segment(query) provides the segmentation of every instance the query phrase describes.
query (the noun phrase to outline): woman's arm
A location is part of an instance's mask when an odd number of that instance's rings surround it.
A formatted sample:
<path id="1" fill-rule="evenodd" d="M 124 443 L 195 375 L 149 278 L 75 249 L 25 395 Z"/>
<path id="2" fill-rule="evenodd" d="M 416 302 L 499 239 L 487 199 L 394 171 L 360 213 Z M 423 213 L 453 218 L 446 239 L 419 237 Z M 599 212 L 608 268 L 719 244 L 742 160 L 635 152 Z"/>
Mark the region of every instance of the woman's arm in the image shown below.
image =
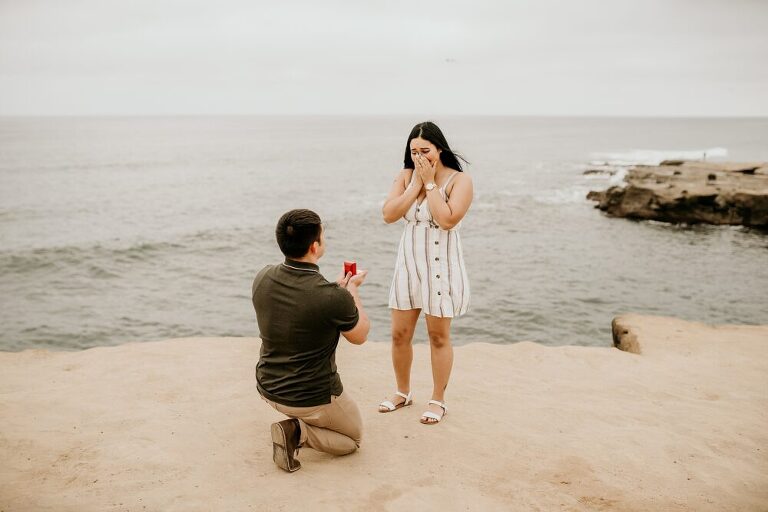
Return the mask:
<path id="1" fill-rule="evenodd" d="M 413 171 L 409 169 L 403 169 L 396 178 L 386 199 L 382 209 L 383 220 L 387 223 L 392 223 L 402 218 L 419 195 L 423 186 L 422 180 L 417 173 L 411 186 L 407 186 Z"/>
<path id="2" fill-rule="evenodd" d="M 461 172 L 455 179 L 448 201 L 444 201 L 437 187 L 427 192 L 427 199 L 434 221 L 442 228 L 448 230 L 453 228 L 460 222 L 467 212 L 471 204 L 473 196 L 473 186 L 471 178 L 468 174 Z"/>

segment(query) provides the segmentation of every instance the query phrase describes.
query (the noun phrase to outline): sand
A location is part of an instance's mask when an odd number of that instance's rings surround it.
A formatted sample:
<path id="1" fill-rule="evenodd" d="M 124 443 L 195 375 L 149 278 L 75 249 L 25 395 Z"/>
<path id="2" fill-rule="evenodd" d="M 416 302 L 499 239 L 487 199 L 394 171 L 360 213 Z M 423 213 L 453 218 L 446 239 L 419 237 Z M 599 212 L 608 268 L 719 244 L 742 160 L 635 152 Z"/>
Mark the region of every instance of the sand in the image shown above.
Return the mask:
<path id="1" fill-rule="evenodd" d="M 272 464 L 269 424 L 282 418 L 257 397 L 253 372 L 260 344 L 257 338 L 181 339 L 68 352 L 30 351 L 0 354 L 0 511 L 256 511 L 563 510 L 662 510 L 667 511 L 768 510 L 768 327 L 710 326 L 668 318 L 628 315 L 622 321 L 637 334 L 640 355 L 610 347 L 545 346 L 527 342 L 506 345 L 472 344 L 458 347 L 445 420 L 435 427 L 418 423 L 431 389 L 428 346 L 415 346 L 414 381 L 416 405 L 394 413 L 377 414 L 376 404 L 393 390 L 388 344 L 371 342 L 359 347 L 341 343 L 337 359 L 346 389 L 360 405 L 366 428 L 361 451 L 339 459 L 306 449 L 301 450 L 302 470 L 289 475 Z"/>

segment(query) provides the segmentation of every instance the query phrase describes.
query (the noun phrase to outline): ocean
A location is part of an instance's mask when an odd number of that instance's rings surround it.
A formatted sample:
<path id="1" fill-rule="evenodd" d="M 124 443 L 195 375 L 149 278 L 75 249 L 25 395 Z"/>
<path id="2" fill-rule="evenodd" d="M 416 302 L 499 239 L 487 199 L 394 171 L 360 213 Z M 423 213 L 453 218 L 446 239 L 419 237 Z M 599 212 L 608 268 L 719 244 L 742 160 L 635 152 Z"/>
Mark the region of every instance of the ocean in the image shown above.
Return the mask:
<path id="1" fill-rule="evenodd" d="M 325 221 L 327 247 L 320 271 L 334 280 L 346 258 L 371 272 L 360 294 L 373 323 L 370 339 L 386 343 L 389 338 L 388 292 L 402 224 L 384 224 L 379 211 L 395 175 L 401 169 L 407 134 L 419 118 L 381 117 L 240 117 L 0 118 L 0 324 L 0 350 L 47 349 L 72 350 L 130 342 L 194 336 L 258 336 L 250 295 L 251 279 L 262 266 L 283 261 L 273 235 L 277 218 L 291 208 L 311 208 Z M 433 119 L 443 129 L 452 147 L 467 158 L 475 189 L 475 200 L 460 229 L 472 291 L 470 313 L 453 321 L 453 344 L 533 341 L 551 345 L 611 345 L 610 319 L 626 312 L 673 316 L 711 323 L 768 324 L 768 233 L 738 227 L 682 226 L 608 218 L 584 198 L 589 190 L 608 187 L 611 177 L 582 174 L 591 161 L 637 162 L 679 154 L 740 161 L 768 161 L 768 119 L 678 119 L 450 117 Z M 423 318 L 417 328 L 416 343 L 427 342 Z"/>

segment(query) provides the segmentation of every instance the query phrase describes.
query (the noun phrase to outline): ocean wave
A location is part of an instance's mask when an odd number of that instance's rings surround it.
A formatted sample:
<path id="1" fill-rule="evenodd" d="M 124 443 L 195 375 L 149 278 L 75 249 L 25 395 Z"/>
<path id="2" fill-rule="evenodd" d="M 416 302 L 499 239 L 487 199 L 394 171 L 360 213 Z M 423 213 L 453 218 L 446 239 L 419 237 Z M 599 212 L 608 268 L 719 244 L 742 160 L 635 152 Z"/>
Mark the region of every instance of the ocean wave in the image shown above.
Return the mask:
<path id="1" fill-rule="evenodd" d="M 535 195 L 533 198 L 536 202 L 551 205 L 558 205 L 582 203 L 587 202 L 586 197 L 587 193 L 590 191 L 590 187 L 577 186 L 567 188 L 547 191 L 541 194 Z"/>
<path id="2" fill-rule="evenodd" d="M 92 278 L 110 278 L 118 276 L 96 261 L 118 262 L 136 262 L 148 260 L 155 257 L 159 252 L 182 249 L 185 245 L 169 242 L 141 242 L 127 247 L 107 247 L 100 244 L 85 246 L 62 246 L 10 252 L 6 251 L 0 252 L 0 273 L 6 273 L 21 274 L 56 269 L 62 266 L 72 266 L 83 265 L 86 273 Z"/>
<path id="3" fill-rule="evenodd" d="M 713 148 L 686 150 L 668 150 L 638 149 L 620 152 L 592 153 L 591 158 L 590 165 L 600 166 L 623 167 L 628 167 L 636 165 L 658 165 L 665 160 L 703 160 L 723 158 L 727 157 L 728 151 L 726 148 L 718 147 Z"/>
<path id="4" fill-rule="evenodd" d="M 141 242 L 127 247 L 119 248 L 110 248 L 97 245 L 94 249 L 86 248 L 85 250 L 89 252 L 93 250 L 96 253 L 102 253 L 106 252 L 116 258 L 125 257 L 135 260 L 144 260 L 157 253 L 166 251 L 170 249 L 178 249 L 186 247 L 182 244 L 170 242 Z"/>
<path id="5" fill-rule="evenodd" d="M 104 161 L 82 162 L 71 162 L 73 161 L 46 163 L 35 163 L 33 166 L 25 163 L 20 163 L 10 166 L 4 166 L 2 170 L 6 172 L 23 173 L 46 172 L 102 171 L 126 171 L 147 172 L 148 169 L 154 169 L 173 166 L 185 165 L 189 163 L 181 159 L 169 159 L 160 160 L 126 160 Z"/>

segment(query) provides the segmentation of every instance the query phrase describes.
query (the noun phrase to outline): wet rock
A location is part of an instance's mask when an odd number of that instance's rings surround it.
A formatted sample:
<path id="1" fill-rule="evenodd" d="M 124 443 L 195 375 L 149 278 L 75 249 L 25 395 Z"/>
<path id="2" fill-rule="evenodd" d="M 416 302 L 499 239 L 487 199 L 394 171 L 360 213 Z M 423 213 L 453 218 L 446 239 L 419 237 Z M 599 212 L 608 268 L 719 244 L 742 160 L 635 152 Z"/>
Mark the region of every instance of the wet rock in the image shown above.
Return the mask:
<path id="1" fill-rule="evenodd" d="M 591 191 L 586 198 L 598 202 L 596 207 L 604 211 L 610 216 L 688 224 L 703 223 L 747 226 L 768 229 L 768 163 L 722 163 L 681 161 L 667 162 L 672 165 L 646 166 L 636 166 L 628 171 L 623 186 L 614 186 L 602 191 Z"/>
<path id="2" fill-rule="evenodd" d="M 609 165 L 592 165 L 583 171 L 583 175 L 587 176 L 594 175 L 614 175 L 620 170 L 617 167 Z"/>
<path id="3" fill-rule="evenodd" d="M 611 324 L 614 347 L 618 348 L 623 351 L 637 354 L 641 354 L 641 350 L 637 334 L 633 329 L 631 323 L 625 320 L 624 316 L 618 316 L 613 319 Z"/>

